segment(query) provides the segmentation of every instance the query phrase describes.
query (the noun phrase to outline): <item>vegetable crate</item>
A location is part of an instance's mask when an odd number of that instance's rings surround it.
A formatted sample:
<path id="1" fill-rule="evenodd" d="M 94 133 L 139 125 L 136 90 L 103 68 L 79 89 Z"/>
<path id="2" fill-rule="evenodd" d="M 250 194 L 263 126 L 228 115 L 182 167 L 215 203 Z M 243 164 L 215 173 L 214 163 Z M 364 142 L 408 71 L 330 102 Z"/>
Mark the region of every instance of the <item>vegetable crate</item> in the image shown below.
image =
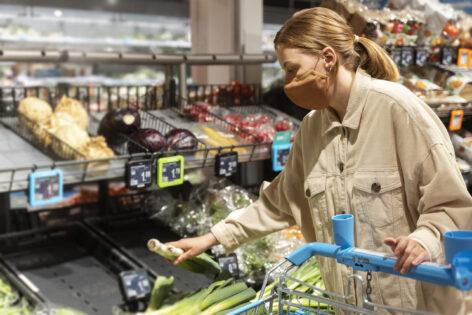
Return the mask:
<path id="1" fill-rule="evenodd" d="M 45 297 L 48 305 L 66 305 L 89 314 L 109 314 L 114 306 L 122 302 L 118 279 L 119 272 L 140 269 L 141 265 L 120 250 L 104 240 L 97 234 L 81 223 L 75 222 L 64 225 L 8 234 L 0 236 L 0 251 L 2 260 L 16 269 L 36 287 L 37 293 Z"/>
<path id="2" fill-rule="evenodd" d="M 246 314 L 250 315 L 267 314 L 288 314 L 292 315 L 333 314 L 343 312 L 342 314 L 362 314 L 371 315 L 382 314 L 392 312 L 398 314 L 404 314 L 425 315 L 429 313 L 377 304 L 370 302 L 365 289 L 368 286 L 365 280 L 360 274 L 353 274 L 349 275 L 348 284 L 349 289 L 355 287 L 354 291 L 349 291 L 344 295 L 328 291 L 324 288 L 307 283 L 293 276 L 297 268 L 288 261 L 283 261 L 272 268 L 266 276 L 261 291 L 259 298 L 255 301 L 230 312 L 226 315 L 239 315 Z M 269 294 L 265 294 L 267 285 L 270 279 L 275 279 L 279 283 L 273 287 Z"/>

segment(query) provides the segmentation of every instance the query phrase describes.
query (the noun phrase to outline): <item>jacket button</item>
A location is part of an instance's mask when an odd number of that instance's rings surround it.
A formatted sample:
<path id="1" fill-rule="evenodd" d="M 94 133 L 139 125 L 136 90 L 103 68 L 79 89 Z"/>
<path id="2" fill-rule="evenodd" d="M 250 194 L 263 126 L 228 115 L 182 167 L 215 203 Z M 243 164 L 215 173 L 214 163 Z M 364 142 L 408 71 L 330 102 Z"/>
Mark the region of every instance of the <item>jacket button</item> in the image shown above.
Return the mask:
<path id="1" fill-rule="evenodd" d="M 340 162 L 342 163 L 339 163 L 339 169 L 342 174 L 344 170 L 344 163 Z"/>
<path id="2" fill-rule="evenodd" d="M 372 192 L 379 193 L 381 190 L 381 185 L 378 183 L 376 182 L 372 184 L 371 189 Z"/>
<path id="3" fill-rule="evenodd" d="M 311 192 L 310 189 L 306 189 L 305 193 L 306 195 L 306 197 L 310 197 L 311 196 Z"/>

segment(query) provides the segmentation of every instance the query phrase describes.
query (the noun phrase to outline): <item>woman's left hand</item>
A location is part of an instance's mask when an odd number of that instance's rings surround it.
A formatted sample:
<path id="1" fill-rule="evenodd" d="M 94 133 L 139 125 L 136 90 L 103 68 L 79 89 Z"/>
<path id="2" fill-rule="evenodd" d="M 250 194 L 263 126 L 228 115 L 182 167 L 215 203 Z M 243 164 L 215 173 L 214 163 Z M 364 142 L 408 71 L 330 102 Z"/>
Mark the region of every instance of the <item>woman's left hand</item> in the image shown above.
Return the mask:
<path id="1" fill-rule="evenodd" d="M 430 261 L 429 255 L 425 248 L 416 241 L 405 236 L 401 236 L 395 239 L 390 237 L 385 239 L 384 243 L 389 246 L 397 258 L 397 262 L 394 269 L 402 274 L 407 274 L 412 266 L 416 266 L 426 261 Z"/>

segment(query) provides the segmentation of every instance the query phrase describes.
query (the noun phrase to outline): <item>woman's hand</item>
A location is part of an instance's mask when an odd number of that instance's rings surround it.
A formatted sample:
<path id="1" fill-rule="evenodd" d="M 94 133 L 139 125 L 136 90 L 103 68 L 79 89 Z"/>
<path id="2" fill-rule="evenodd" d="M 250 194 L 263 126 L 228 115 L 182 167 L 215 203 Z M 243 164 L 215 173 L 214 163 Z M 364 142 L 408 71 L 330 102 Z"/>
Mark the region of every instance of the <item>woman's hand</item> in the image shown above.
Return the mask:
<path id="1" fill-rule="evenodd" d="M 404 236 L 401 236 L 395 239 L 390 237 L 385 239 L 384 243 L 389 246 L 397 258 L 397 262 L 394 269 L 402 274 L 407 274 L 412 266 L 416 266 L 426 261 L 430 261 L 429 255 L 425 248 L 416 241 L 408 238 Z"/>
<path id="2" fill-rule="evenodd" d="M 208 233 L 199 237 L 189 238 L 185 238 L 175 242 L 166 243 L 166 245 L 170 245 L 184 250 L 184 253 L 177 258 L 174 262 L 174 264 L 179 264 L 188 259 L 192 257 L 197 256 L 210 248 L 215 245 L 220 244 L 212 233 Z"/>

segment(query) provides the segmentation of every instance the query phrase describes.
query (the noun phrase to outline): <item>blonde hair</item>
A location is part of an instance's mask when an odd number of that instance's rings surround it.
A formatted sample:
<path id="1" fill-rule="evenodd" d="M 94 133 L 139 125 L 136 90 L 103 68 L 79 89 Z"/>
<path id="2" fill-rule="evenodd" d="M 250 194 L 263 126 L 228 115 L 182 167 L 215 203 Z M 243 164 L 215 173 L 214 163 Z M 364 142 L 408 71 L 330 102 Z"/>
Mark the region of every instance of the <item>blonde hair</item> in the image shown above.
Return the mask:
<path id="1" fill-rule="evenodd" d="M 335 12 L 329 9 L 321 7 L 306 9 L 296 13 L 286 22 L 278 32 L 274 40 L 275 49 L 281 45 L 294 48 L 299 48 L 312 53 L 319 54 L 321 50 L 327 47 L 333 48 L 340 58 L 344 66 L 349 69 L 355 71 L 359 66 L 374 78 L 392 81 L 398 80 L 399 76 L 398 68 L 389 56 L 381 47 L 371 40 L 363 37 L 357 37 L 347 23 L 345 19 Z"/>

